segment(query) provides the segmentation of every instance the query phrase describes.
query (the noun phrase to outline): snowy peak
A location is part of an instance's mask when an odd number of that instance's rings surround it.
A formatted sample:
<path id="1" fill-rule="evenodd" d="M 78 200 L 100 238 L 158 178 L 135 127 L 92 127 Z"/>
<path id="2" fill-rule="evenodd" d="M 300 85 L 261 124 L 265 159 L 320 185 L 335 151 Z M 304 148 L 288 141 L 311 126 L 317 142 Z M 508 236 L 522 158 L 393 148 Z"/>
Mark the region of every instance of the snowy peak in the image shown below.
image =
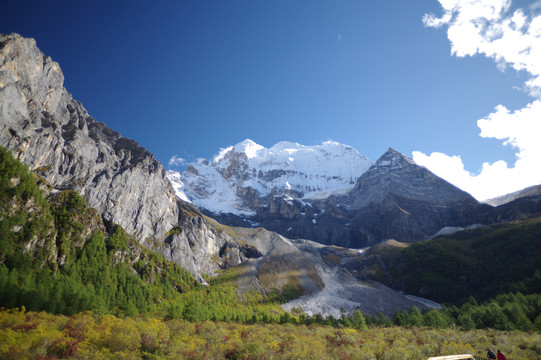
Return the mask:
<path id="1" fill-rule="evenodd" d="M 212 162 L 216 164 L 221 162 L 225 158 L 230 157 L 234 154 L 241 155 L 239 154 L 244 154 L 247 159 L 251 159 L 257 156 L 258 151 L 265 149 L 264 147 L 256 143 L 249 139 L 247 139 L 233 146 L 228 147 L 220 150 L 218 154 L 213 158 Z"/>
<path id="2" fill-rule="evenodd" d="M 237 144 L 220 150 L 211 161 L 202 160 L 190 165 L 186 171 L 174 176 L 170 172 L 170 178 L 180 198 L 184 196 L 196 205 L 217 213 L 230 212 L 234 214 L 254 211 L 257 206 L 265 205 L 259 199 L 270 196 L 286 195 L 302 199 L 325 198 L 332 194 L 341 193 L 351 190 L 359 178 L 373 163 L 352 147 L 332 141 L 326 141 L 319 145 L 307 146 L 292 142 L 282 141 L 269 148 L 264 147 L 247 139 Z"/>
<path id="3" fill-rule="evenodd" d="M 409 164 L 416 165 L 412 159 L 392 148 L 389 148 L 376 162 L 373 166 L 377 168 L 386 168 L 389 170 L 394 170 L 402 168 Z"/>
<path id="4" fill-rule="evenodd" d="M 279 142 L 269 149 L 259 150 L 258 157 L 251 159 L 251 165 L 264 171 L 281 170 L 288 170 L 304 174 L 310 177 L 318 177 L 333 176 L 355 181 L 372 163 L 370 160 L 358 153 L 358 151 L 349 146 L 328 140 L 320 145 L 308 146 L 290 142 Z"/>
<path id="5" fill-rule="evenodd" d="M 262 170 L 283 170 L 290 169 L 294 171 L 300 171 L 304 173 L 322 175 L 329 172 L 335 175 L 342 174 L 349 171 L 353 177 L 358 177 L 359 169 L 365 170 L 373 163 L 352 147 L 333 141 L 327 141 L 319 145 L 307 146 L 292 142 L 284 141 L 279 142 L 270 148 L 266 148 L 248 139 L 247 139 L 239 143 L 221 150 L 212 160 L 212 164 L 220 168 L 228 166 L 232 158 L 238 161 L 242 159 L 250 163 L 250 166 Z"/>
<path id="6" fill-rule="evenodd" d="M 263 150 L 265 148 L 249 139 L 247 139 L 242 142 L 239 143 L 234 146 L 234 150 L 238 153 L 244 153 L 247 157 L 249 159 L 256 157 L 259 150 Z"/>

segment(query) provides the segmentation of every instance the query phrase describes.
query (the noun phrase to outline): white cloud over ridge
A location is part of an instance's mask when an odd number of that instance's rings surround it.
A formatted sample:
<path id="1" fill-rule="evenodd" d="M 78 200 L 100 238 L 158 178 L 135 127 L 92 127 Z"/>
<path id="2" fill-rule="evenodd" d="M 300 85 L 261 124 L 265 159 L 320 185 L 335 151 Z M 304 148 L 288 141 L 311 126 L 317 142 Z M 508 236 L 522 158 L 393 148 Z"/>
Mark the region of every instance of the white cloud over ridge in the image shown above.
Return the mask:
<path id="1" fill-rule="evenodd" d="M 481 137 L 503 140 L 503 145 L 508 145 L 516 149 L 516 162 L 510 166 L 503 160 L 492 163 L 484 163 L 480 172 L 476 175 L 466 171 L 460 156 L 451 156 L 440 153 L 434 153 L 427 155 L 417 151 L 413 152 L 413 159 L 419 164 L 428 168 L 436 174 L 468 192 L 478 199 L 483 200 L 518 190 L 528 186 L 541 184 L 541 15 L 527 14 L 523 8 L 511 12 L 511 0 L 439 0 L 443 10 L 443 16 L 425 15 L 423 21 L 427 27 L 448 27 L 447 34 L 451 44 L 451 53 L 457 57 L 471 56 L 478 54 L 492 58 L 502 70 L 509 66 L 518 71 L 525 71 L 530 76 L 524 85 L 529 94 L 534 100 L 524 108 L 512 112 L 502 105 L 495 106 L 495 111 L 477 122 Z M 533 6 L 529 11 L 536 11 Z"/>
<path id="2" fill-rule="evenodd" d="M 176 155 L 173 155 L 170 159 L 168 164 L 170 165 L 168 166 L 182 166 L 186 164 L 186 160 L 183 158 Z"/>

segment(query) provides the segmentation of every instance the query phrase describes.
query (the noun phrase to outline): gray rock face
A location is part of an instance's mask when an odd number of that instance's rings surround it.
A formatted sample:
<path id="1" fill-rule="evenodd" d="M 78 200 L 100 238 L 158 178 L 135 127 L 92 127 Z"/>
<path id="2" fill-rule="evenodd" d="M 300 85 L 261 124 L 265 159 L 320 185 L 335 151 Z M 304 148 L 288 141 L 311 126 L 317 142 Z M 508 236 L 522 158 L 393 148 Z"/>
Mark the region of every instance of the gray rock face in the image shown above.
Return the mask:
<path id="1" fill-rule="evenodd" d="M 164 239 L 168 230 L 178 223 L 177 200 L 161 164 L 147 151 L 132 140 L 124 138 L 118 133 L 91 118 L 80 102 L 74 100 L 63 86 L 64 77 L 58 64 L 45 55 L 38 49 L 34 40 L 13 35 L 0 35 L 0 145 L 8 149 L 29 168 L 43 176 L 55 189 L 74 189 L 86 198 L 88 205 L 97 209 L 105 220 L 119 224 L 142 243 L 148 238 Z"/>
<path id="2" fill-rule="evenodd" d="M 425 168 L 415 164 L 412 160 L 391 148 L 383 154 L 369 170 L 363 174 L 347 198 L 341 198 L 342 202 L 347 203 L 350 209 L 359 209 L 373 203 L 382 203 L 389 193 L 400 197 L 441 204 L 446 204 L 452 202 L 463 202 L 476 203 L 473 197 L 430 172 Z"/>
<path id="3" fill-rule="evenodd" d="M 162 253 L 166 259 L 181 265 L 185 269 L 194 275 L 199 282 L 206 283 L 200 274 L 208 274 L 213 275 L 217 270 L 237 265 L 250 258 L 257 258 L 263 255 L 256 248 L 245 243 L 238 243 L 239 237 L 232 228 L 222 225 L 211 219 L 206 218 L 195 209 L 188 204 L 180 204 L 180 217 L 178 225 L 170 231 L 164 242 L 146 241 L 145 245 L 155 251 Z"/>
<path id="4" fill-rule="evenodd" d="M 427 239 L 445 226 L 466 226 L 475 223 L 482 213 L 488 211 L 489 207 L 478 203 L 472 196 L 433 174 L 427 169 L 416 164 L 410 159 L 393 149 L 389 149 L 367 172 L 362 175 L 355 187 L 347 196 L 330 199 L 331 204 L 344 204 L 347 208 L 349 233 L 362 245 L 372 245 L 383 240 L 392 239 L 405 242 L 413 242 Z"/>

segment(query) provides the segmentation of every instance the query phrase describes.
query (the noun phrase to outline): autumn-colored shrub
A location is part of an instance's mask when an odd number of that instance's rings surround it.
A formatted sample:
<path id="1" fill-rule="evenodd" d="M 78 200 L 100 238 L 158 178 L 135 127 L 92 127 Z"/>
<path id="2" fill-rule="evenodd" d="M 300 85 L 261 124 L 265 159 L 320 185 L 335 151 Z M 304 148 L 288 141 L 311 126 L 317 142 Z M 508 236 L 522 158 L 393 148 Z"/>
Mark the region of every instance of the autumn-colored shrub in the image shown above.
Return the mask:
<path id="1" fill-rule="evenodd" d="M 313 359 L 406 359 L 417 360 L 439 355 L 458 353 L 470 353 L 483 356 L 487 347 L 501 348 L 510 359 L 541 359 L 541 334 L 532 332 L 488 330 L 461 330 L 457 328 L 439 329 L 420 327 L 411 328 L 370 326 L 365 330 L 316 325 L 272 324 L 244 324 L 232 322 L 205 321 L 194 323 L 179 319 L 167 320 L 143 317 L 121 318 L 111 315 L 98 316 L 85 312 L 68 317 L 41 312 L 27 312 L 23 309 L 0 310 L 0 359 L 107 359 Z"/>

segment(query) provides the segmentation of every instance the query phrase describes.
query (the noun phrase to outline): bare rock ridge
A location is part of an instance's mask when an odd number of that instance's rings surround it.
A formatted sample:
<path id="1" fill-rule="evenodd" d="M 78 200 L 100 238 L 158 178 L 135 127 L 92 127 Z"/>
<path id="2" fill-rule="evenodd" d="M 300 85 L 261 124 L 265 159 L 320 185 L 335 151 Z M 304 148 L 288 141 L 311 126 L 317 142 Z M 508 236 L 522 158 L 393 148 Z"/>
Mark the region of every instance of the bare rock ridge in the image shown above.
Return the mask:
<path id="1" fill-rule="evenodd" d="M 346 227 L 349 228 L 352 240 L 368 245 L 372 245 L 391 238 L 403 242 L 414 242 L 428 239 L 445 226 L 466 226 L 477 222 L 481 214 L 489 211 L 490 207 L 479 203 L 472 196 L 433 174 L 427 169 L 414 163 L 411 159 L 395 150 L 390 148 L 359 179 L 355 187 L 346 196 L 333 198 L 327 200 L 338 207 L 343 206 L 346 216 L 349 220 Z"/>
<path id="2" fill-rule="evenodd" d="M 162 166 L 151 154 L 132 140 L 126 138 L 90 117 L 80 102 L 74 100 L 63 86 L 64 77 L 58 64 L 39 50 L 34 40 L 13 35 L 0 35 L 0 145 L 8 149 L 29 168 L 43 176 L 55 189 L 75 189 L 86 198 L 88 205 L 97 209 L 106 221 L 117 223 L 142 242 L 149 238 L 163 240 L 170 229 L 177 224 L 179 212 L 175 195 Z"/>
<path id="3" fill-rule="evenodd" d="M 360 178 L 349 196 L 349 209 L 359 209 L 371 203 L 384 201 L 386 194 L 393 194 L 398 196 L 435 203 L 461 202 L 476 203 L 477 201 L 470 195 L 435 175 L 425 168 L 414 163 L 411 159 L 390 147 Z"/>
<path id="4" fill-rule="evenodd" d="M 484 201 L 488 204 L 494 206 L 498 206 L 506 204 L 511 202 L 517 199 L 530 196 L 537 196 L 541 195 L 541 185 L 536 185 L 525 188 L 525 189 L 508 194 Z"/>

